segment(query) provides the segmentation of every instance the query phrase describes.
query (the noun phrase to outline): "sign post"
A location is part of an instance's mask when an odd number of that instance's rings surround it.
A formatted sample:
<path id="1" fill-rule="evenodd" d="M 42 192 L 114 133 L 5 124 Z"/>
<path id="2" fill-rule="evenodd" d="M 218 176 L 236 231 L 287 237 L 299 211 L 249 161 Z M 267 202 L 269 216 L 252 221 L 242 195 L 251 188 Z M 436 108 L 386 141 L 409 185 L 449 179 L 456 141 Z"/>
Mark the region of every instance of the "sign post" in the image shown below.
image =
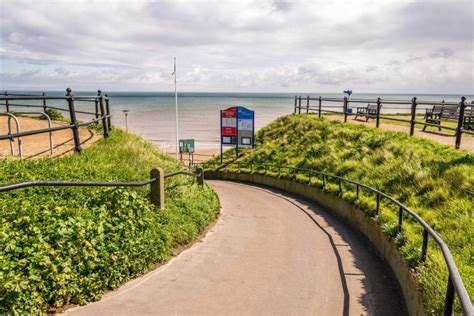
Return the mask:
<path id="1" fill-rule="evenodd" d="M 179 140 L 179 147 L 180 161 L 182 161 L 182 154 L 184 153 L 188 153 L 188 156 L 189 166 L 192 166 L 193 162 L 193 155 L 195 151 L 195 140 L 193 139 L 183 139 Z"/>
<path id="2" fill-rule="evenodd" d="M 231 107 L 220 112 L 221 138 L 221 144 L 220 148 L 221 156 L 221 164 L 223 160 L 223 146 L 235 146 L 236 159 L 238 156 L 239 147 L 246 148 L 254 148 L 254 111 L 239 106 L 237 107 Z"/>

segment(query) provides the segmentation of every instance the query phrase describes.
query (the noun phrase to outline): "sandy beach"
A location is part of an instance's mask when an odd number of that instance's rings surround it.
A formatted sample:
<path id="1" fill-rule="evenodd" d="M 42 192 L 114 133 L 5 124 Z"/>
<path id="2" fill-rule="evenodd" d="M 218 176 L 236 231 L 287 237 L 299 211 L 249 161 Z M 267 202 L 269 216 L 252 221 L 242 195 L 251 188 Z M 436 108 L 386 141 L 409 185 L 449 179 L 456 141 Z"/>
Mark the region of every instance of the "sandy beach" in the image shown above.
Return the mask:
<path id="1" fill-rule="evenodd" d="M 49 134 L 47 133 L 21 137 L 23 159 L 32 159 L 46 157 L 59 157 L 74 152 L 74 143 L 71 129 L 57 131 L 52 133 L 53 141 L 53 155 L 50 151 Z M 48 127 L 48 121 L 25 117 L 19 117 L 21 131 L 26 131 L 43 129 Z M 10 140 L 4 140 L 0 141 L 0 158 L 11 157 L 17 160 L 19 156 L 18 139 L 16 139 L 12 142 L 14 155 L 11 154 Z M 78 131 L 81 142 L 81 148 L 86 148 L 101 138 L 95 131 L 86 128 L 82 128 Z M 5 116 L 0 116 L 0 134 L 4 135 L 8 133 L 8 118 Z M 52 121 L 52 127 L 64 125 L 64 122 L 56 122 Z M 16 126 L 12 120 L 12 131 L 16 133 Z"/>

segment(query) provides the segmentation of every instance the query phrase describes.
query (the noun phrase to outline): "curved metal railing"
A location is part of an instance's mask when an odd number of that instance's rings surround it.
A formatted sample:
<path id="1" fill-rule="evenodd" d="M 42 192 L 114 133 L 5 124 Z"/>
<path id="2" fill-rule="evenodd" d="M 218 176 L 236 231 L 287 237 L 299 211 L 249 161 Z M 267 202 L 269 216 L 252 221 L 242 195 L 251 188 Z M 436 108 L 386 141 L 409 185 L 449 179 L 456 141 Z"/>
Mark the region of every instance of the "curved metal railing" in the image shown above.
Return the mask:
<path id="1" fill-rule="evenodd" d="M 453 313 L 455 297 L 457 293 L 464 315 L 474 315 L 473 305 L 448 247 L 438 234 L 417 214 L 406 206 L 391 196 L 380 191 L 370 186 L 332 174 L 314 170 L 274 164 L 254 164 L 250 162 L 237 162 L 233 161 L 224 165 L 220 165 L 215 170 L 228 172 L 228 165 L 235 165 L 237 168 L 237 172 L 242 172 L 242 166 L 250 167 L 250 173 L 254 173 L 255 166 L 258 172 L 262 167 L 265 175 L 267 175 L 268 167 L 275 167 L 277 174 L 280 178 L 282 169 L 290 170 L 292 174 L 291 178 L 296 180 L 297 173 L 305 173 L 308 177 L 308 183 L 311 183 L 312 177 L 320 176 L 323 183 L 322 188 L 326 187 L 329 178 L 337 180 L 339 187 L 338 195 L 343 196 L 343 183 L 347 183 L 355 186 L 357 198 L 359 198 L 360 190 L 362 188 L 376 195 L 376 213 L 380 214 L 380 203 L 382 198 L 388 200 L 399 208 L 398 221 L 398 232 L 402 231 L 404 214 L 408 214 L 418 222 L 423 228 L 423 240 L 421 252 L 421 261 L 425 261 L 428 248 L 428 240 L 430 236 L 441 249 L 446 264 L 449 272 L 444 309 L 444 315 L 450 315 Z"/>

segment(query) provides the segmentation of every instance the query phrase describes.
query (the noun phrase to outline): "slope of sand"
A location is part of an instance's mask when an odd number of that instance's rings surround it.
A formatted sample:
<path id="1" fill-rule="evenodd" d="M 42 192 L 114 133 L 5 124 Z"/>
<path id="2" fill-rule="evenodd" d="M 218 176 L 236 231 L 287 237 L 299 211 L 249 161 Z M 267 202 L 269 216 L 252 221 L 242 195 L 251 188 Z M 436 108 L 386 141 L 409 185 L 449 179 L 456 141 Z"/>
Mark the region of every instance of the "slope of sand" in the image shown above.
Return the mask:
<path id="1" fill-rule="evenodd" d="M 43 157 L 57 157 L 74 152 L 74 145 L 72 129 L 59 130 L 52 133 L 53 143 L 53 153 L 51 156 L 50 149 L 49 134 L 47 133 L 21 137 L 23 155 L 23 159 L 33 159 Z M 20 128 L 22 132 L 47 128 L 49 123 L 45 120 L 41 120 L 25 117 L 19 117 Z M 11 153 L 10 140 L 0 140 L 0 158 L 11 157 L 17 159 L 19 158 L 18 137 L 13 141 L 13 157 Z M 79 134 L 81 145 L 83 149 L 89 146 L 101 138 L 101 136 L 91 129 L 81 128 Z M 8 118 L 5 116 L 0 116 L 0 135 L 6 135 L 8 132 Z M 63 125 L 66 123 L 58 122 L 52 122 L 52 127 Z M 16 133 L 16 125 L 12 119 L 12 133 Z"/>

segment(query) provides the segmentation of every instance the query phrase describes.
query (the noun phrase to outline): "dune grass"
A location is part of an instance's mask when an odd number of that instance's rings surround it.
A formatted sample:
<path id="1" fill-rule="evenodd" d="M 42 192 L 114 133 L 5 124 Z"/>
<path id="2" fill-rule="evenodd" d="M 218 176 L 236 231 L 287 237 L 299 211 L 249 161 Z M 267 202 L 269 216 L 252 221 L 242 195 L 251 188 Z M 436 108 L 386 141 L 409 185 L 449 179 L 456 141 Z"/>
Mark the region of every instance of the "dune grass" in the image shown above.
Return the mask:
<path id="1" fill-rule="evenodd" d="M 441 237 L 448 244 L 470 296 L 474 298 L 474 221 L 473 217 L 474 201 L 474 156 L 465 151 L 457 151 L 448 146 L 417 137 L 410 137 L 405 133 L 385 131 L 361 125 L 347 124 L 326 119 L 319 119 L 309 115 L 290 115 L 276 120 L 258 132 L 255 149 L 242 151 L 242 156 L 236 161 L 286 165 L 317 170 L 334 174 L 372 186 L 394 197 L 420 215 Z M 420 263 L 422 236 L 422 227 L 409 217 L 405 216 L 403 234 L 398 234 L 397 230 L 398 210 L 383 201 L 381 214 L 377 218 L 384 231 L 396 242 L 405 260 L 416 272 L 424 294 L 427 312 L 435 314 L 442 313 L 448 273 L 441 253 L 432 239 L 429 244 L 428 257 L 425 263 Z M 356 199 L 355 190 L 349 186 L 344 188 L 344 198 L 373 215 L 375 207 L 375 197 L 366 193 L 362 194 L 360 199 Z M 337 183 L 326 185 L 326 190 L 334 192 L 338 190 Z M 230 161 L 234 159 L 232 150 L 225 153 L 225 160 Z M 322 180 L 313 178 L 312 183 L 317 186 L 322 186 Z M 307 175 L 297 175 L 297 180 L 308 181 Z M 282 168 L 282 177 L 290 177 L 289 171 Z M 208 168 L 218 163 L 218 157 L 208 163 Z M 268 172 L 276 174 L 270 167 Z"/>
<path id="2" fill-rule="evenodd" d="M 178 176 L 165 181 L 166 207 L 160 212 L 149 202 L 149 186 L 141 188 L 56 188 L 36 187 L 0 193 L 0 314 L 41 314 L 51 308 L 58 308 L 70 304 L 82 304 L 99 299 L 104 292 L 115 288 L 127 280 L 140 275 L 171 256 L 174 249 L 190 242 L 215 219 L 219 211 L 218 198 L 209 187 L 197 185 L 194 177 Z M 152 167 L 162 167 L 167 173 L 183 168 L 175 160 L 160 152 L 151 144 L 138 137 L 115 129 L 107 140 L 102 140 L 81 153 L 61 158 L 26 161 L 0 160 L 0 181 L 2 185 L 31 180 L 118 181 L 141 181 L 149 178 Z"/>

